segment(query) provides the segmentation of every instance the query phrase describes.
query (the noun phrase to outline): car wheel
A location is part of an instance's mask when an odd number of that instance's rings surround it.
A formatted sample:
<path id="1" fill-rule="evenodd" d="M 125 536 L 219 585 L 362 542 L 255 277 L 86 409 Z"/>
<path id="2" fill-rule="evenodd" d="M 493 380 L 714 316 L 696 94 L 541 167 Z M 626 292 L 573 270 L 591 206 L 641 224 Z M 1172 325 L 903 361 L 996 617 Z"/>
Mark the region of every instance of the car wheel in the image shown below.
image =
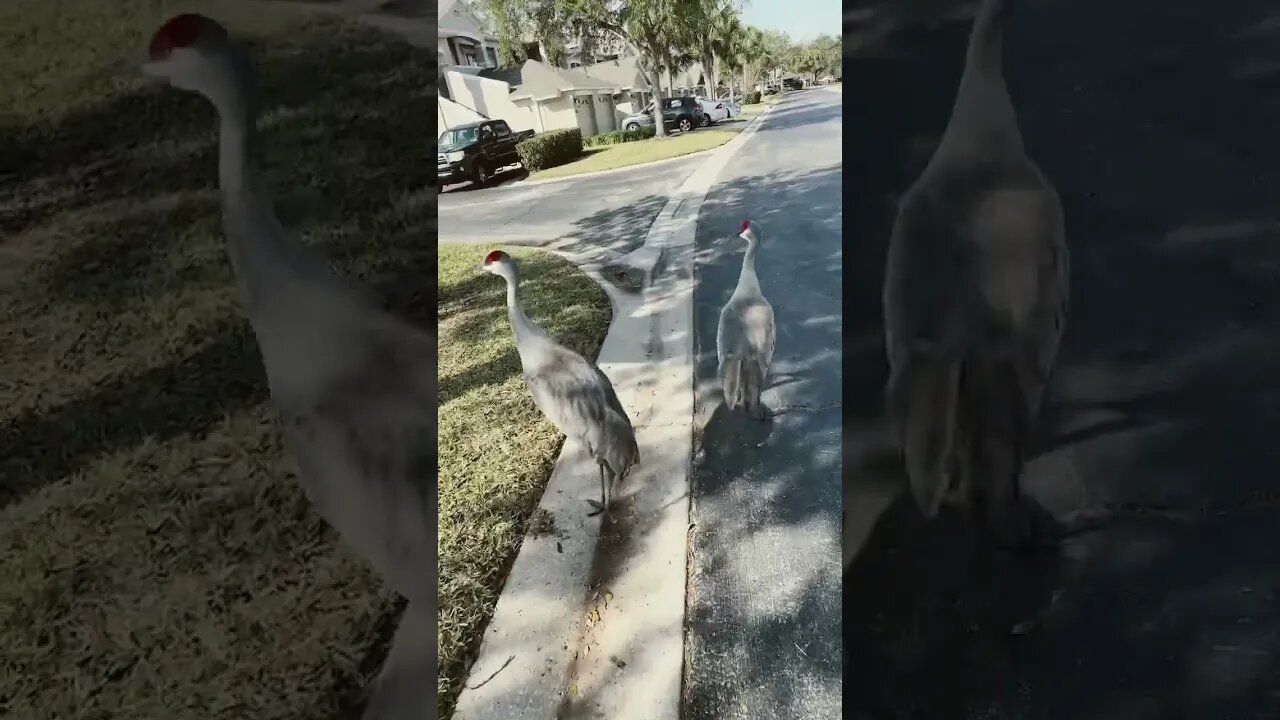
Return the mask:
<path id="1" fill-rule="evenodd" d="M 638 123 L 633 122 L 628 124 L 627 124 L 625 129 L 628 131 L 637 131 L 641 128 Z"/>
<path id="2" fill-rule="evenodd" d="M 692 129 L 692 124 L 688 118 L 681 118 L 679 122 L 679 129 L 683 132 L 688 132 Z"/>
<path id="3" fill-rule="evenodd" d="M 475 183 L 479 186 L 485 186 L 489 184 L 493 176 L 486 163 L 482 161 L 476 163 L 475 178 Z"/>
<path id="4" fill-rule="evenodd" d="M 709 115 L 704 113 L 701 119 L 700 127 L 706 127 L 710 125 L 712 121 Z"/>

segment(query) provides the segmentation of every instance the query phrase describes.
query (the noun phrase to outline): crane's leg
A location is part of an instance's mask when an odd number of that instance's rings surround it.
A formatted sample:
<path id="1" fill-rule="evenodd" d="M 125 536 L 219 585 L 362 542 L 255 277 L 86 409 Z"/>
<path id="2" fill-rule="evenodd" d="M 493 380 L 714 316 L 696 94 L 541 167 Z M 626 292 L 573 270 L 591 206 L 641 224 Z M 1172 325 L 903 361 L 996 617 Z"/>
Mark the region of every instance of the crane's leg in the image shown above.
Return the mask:
<path id="1" fill-rule="evenodd" d="M 593 517 L 603 512 L 608 518 L 608 509 L 607 486 L 605 475 L 605 468 L 604 463 L 598 462 L 598 467 L 600 479 L 601 493 L 601 498 L 599 502 L 591 500 L 586 501 L 596 509 L 588 514 L 588 517 Z"/>

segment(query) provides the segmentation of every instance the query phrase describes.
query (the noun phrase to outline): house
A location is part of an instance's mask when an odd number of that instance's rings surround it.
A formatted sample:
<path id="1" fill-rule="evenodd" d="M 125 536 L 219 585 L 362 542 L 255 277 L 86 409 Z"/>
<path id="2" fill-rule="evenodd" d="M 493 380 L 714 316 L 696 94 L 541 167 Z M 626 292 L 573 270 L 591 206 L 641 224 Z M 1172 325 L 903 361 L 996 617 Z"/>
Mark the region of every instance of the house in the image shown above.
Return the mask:
<path id="1" fill-rule="evenodd" d="M 591 76 L 578 69 L 555 68 L 533 60 L 527 60 L 519 69 L 498 72 L 508 72 L 507 82 L 513 87 L 509 99 L 519 107 L 528 108 L 536 119 L 535 129 L 539 132 L 576 127 L 587 137 L 616 130 L 618 118 L 614 106 L 614 96 L 618 88 L 616 82 Z"/>
<path id="2" fill-rule="evenodd" d="M 486 118 L 506 120 L 514 130 L 533 130 L 539 133 L 560 129 L 579 128 L 585 138 L 617 129 L 619 117 L 615 109 L 614 97 L 618 90 L 617 82 L 589 76 L 580 70 L 555 68 L 534 60 L 528 60 L 516 68 L 489 68 L 473 73 L 452 69 L 443 74 L 451 100 Z"/>
<path id="3" fill-rule="evenodd" d="M 650 88 L 650 84 L 637 58 L 633 55 L 586 66 L 579 69 L 586 76 L 615 85 L 613 100 L 615 115 L 619 123 L 622 118 L 642 110 L 652 99 L 653 94 Z"/>
<path id="4" fill-rule="evenodd" d="M 451 70 L 477 71 L 483 68 L 492 68 L 498 65 L 498 39 L 486 19 L 478 17 L 457 0 L 443 0 L 438 7 L 438 64 L 442 73 Z"/>

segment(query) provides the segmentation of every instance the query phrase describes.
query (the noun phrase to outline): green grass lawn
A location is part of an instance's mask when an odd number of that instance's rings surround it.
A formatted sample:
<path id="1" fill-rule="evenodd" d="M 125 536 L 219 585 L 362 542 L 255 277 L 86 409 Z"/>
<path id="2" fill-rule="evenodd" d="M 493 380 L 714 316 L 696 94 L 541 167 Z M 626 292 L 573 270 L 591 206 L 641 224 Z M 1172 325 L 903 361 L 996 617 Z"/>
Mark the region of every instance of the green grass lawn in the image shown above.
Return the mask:
<path id="1" fill-rule="evenodd" d="M 440 668 L 438 683 L 440 718 L 448 718 L 499 594 L 564 439 L 536 408 L 523 378 L 505 308 L 505 282 L 476 268 L 491 247 L 442 244 L 439 249 L 439 528 L 440 608 L 439 640 Z M 560 342 L 589 358 L 596 358 L 612 314 L 605 291 L 570 263 L 547 252 L 504 247 L 520 264 L 524 305 L 528 315 Z"/>
<path id="2" fill-rule="evenodd" d="M 361 690 L 377 670 L 394 617 L 392 594 L 338 543 L 287 472 L 255 342 L 240 314 L 218 217 L 215 116 L 202 99 L 104 70 L 121 61 L 142 59 L 151 31 L 176 11 L 199 9 L 250 40 L 260 75 L 264 162 L 282 221 L 331 254 L 337 267 L 368 280 L 394 311 L 427 328 L 435 267 L 435 210 L 420 123 L 429 116 L 436 85 L 430 55 L 370 29 L 268 3 L 65 0 L 8 0 L 0 12 L 0 236 L 0 566 L 0 713 L 23 719 L 80 718 L 278 720 L 329 718 L 359 703 Z"/>
<path id="3" fill-rule="evenodd" d="M 742 130 L 744 123 L 736 126 L 722 125 L 675 135 L 660 139 L 656 138 L 623 143 L 597 148 L 587 148 L 582 157 L 576 161 L 530 174 L 530 179 L 548 179 L 613 169 L 681 156 L 714 148 L 726 143 Z"/>

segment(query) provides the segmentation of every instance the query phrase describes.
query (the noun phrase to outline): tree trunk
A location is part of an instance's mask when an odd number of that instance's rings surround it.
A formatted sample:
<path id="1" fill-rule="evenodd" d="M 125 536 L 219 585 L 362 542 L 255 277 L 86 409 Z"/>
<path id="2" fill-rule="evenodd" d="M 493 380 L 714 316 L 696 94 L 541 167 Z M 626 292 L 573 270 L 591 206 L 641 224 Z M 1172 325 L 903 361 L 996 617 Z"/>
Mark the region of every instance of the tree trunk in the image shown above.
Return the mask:
<path id="1" fill-rule="evenodd" d="M 705 89 L 707 98 L 714 100 L 717 94 L 714 67 L 715 59 L 714 54 L 709 54 L 703 58 L 703 75 L 707 85 Z"/>
<path id="2" fill-rule="evenodd" d="M 653 92 L 653 97 L 655 132 L 655 138 L 665 138 L 667 135 L 663 113 L 662 102 L 662 95 L 660 81 L 660 70 L 655 62 L 650 69 L 650 82 Z"/>

